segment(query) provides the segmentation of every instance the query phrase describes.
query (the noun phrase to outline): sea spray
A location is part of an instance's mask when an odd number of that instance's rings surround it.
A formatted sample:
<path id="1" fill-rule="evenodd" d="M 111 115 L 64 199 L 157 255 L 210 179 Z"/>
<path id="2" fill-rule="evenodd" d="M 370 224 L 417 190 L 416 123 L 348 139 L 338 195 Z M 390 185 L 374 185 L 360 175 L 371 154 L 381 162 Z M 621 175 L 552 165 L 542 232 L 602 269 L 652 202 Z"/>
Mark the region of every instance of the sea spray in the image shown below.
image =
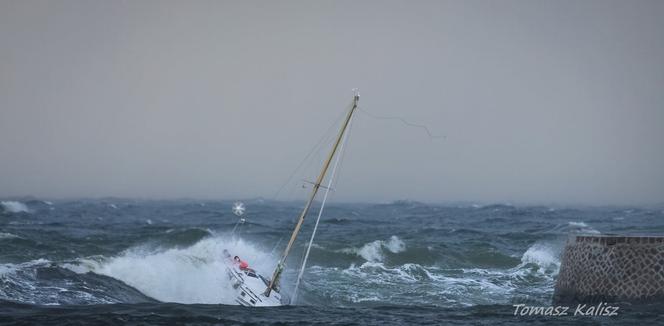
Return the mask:
<path id="1" fill-rule="evenodd" d="M 522 256 L 521 260 L 522 264 L 518 267 L 523 267 L 529 264 L 535 265 L 538 271 L 554 275 L 557 274 L 560 267 L 560 259 L 561 245 L 548 242 L 537 242 L 529 247 Z"/>
<path id="2" fill-rule="evenodd" d="M 86 269 L 75 269 L 78 273 L 88 270 L 98 274 L 109 276 L 122 281 L 151 297 L 163 302 L 223 304 L 235 304 L 235 294 L 225 273 L 223 250 L 228 249 L 233 255 L 237 255 L 248 261 L 254 269 L 260 273 L 267 274 L 276 263 L 275 259 L 264 251 L 240 239 L 236 241 L 220 236 L 213 236 L 201 240 L 190 247 L 182 248 L 174 248 L 163 250 L 140 247 L 132 248 L 117 256 L 98 260 L 83 260 L 80 265 Z"/>

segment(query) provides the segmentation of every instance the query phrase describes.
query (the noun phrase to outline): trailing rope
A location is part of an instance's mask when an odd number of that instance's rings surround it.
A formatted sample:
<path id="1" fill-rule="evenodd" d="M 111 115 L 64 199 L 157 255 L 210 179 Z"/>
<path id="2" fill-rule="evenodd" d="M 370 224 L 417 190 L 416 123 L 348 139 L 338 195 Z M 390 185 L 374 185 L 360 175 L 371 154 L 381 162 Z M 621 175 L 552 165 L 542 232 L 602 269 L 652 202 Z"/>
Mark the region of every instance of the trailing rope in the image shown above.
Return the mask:
<path id="1" fill-rule="evenodd" d="M 418 124 L 410 122 L 405 119 L 401 117 L 393 116 L 382 116 L 373 114 L 367 111 L 362 108 L 358 107 L 357 109 L 368 116 L 375 119 L 388 120 L 395 120 L 399 121 L 405 125 L 422 129 L 425 131 L 430 139 L 446 139 L 446 135 L 436 135 L 432 134 L 428 127 L 426 125 Z"/>

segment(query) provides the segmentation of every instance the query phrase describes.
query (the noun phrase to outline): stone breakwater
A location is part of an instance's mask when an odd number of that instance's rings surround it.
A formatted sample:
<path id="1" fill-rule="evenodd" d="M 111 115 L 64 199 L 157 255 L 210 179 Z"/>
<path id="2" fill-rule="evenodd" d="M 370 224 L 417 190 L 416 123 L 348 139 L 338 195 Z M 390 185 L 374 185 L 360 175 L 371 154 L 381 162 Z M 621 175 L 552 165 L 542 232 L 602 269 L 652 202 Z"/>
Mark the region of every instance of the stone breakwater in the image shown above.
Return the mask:
<path id="1" fill-rule="evenodd" d="M 569 302 L 615 302 L 620 301 L 645 302 L 664 301 L 664 237 L 648 236 L 626 236 L 585 235 L 581 236 L 573 236 L 569 239 L 562 256 L 561 266 L 556 285 L 553 299 L 554 303 Z"/>

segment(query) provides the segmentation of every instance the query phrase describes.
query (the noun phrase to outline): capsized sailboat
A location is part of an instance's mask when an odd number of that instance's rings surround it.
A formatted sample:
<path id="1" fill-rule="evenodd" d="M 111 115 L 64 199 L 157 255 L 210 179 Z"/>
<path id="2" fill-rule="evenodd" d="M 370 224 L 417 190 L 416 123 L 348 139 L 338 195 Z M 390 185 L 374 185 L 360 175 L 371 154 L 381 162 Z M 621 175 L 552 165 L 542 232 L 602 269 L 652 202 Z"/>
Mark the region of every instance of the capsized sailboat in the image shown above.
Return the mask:
<path id="1" fill-rule="evenodd" d="M 301 213 L 293 230 L 287 245 L 270 279 L 266 279 L 255 271 L 247 268 L 243 268 L 228 256 L 225 262 L 228 276 L 231 281 L 232 287 L 237 293 L 235 302 L 245 306 L 276 306 L 288 304 L 280 292 L 279 282 L 282 273 L 285 267 L 286 260 L 299 233 L 303 223 L 320 188 L 329 188 L 322 185 L 333 159 L 339 150 L 340 146 L 345 138 L 349 125 L 354 113 L 357 108 L 359 100 L 359 93 L 355 90 L 352 104 L 344 120 L 331 150 L 326 159 L 309 195 L 308 199 Z"/>

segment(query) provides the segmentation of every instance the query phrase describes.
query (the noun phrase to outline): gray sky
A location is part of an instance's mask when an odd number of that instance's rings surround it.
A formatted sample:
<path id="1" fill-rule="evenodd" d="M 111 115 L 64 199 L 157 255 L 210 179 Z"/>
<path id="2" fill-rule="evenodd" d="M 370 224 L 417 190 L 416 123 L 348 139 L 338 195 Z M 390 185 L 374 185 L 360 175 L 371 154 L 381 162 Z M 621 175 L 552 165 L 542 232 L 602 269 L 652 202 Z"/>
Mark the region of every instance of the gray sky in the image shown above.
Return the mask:
<path id="1" fill-rule="evenodd" d="M 228 1 L 37 1 L 1 0 L 0 15 L 0 196 L 29 195 L 53 197 L 104 196 L 163 198 L 185 197 L 226 199 L 261 196 L 270 198 L 351 100 L 351 88 L 361 88 L 361 107 L 373 114 L 403 117 L 413 122 L 427 124 L 433 133 L 448 136 L 443 140 L 430 140 L 422 130 L 357 114 L 334 199 L 346 201 L 379 201 L 409 199 L 436 202 L 463 200 L 489 202 L 605 204 L 636 204 L 664 202 L 664 1 Z"/>

